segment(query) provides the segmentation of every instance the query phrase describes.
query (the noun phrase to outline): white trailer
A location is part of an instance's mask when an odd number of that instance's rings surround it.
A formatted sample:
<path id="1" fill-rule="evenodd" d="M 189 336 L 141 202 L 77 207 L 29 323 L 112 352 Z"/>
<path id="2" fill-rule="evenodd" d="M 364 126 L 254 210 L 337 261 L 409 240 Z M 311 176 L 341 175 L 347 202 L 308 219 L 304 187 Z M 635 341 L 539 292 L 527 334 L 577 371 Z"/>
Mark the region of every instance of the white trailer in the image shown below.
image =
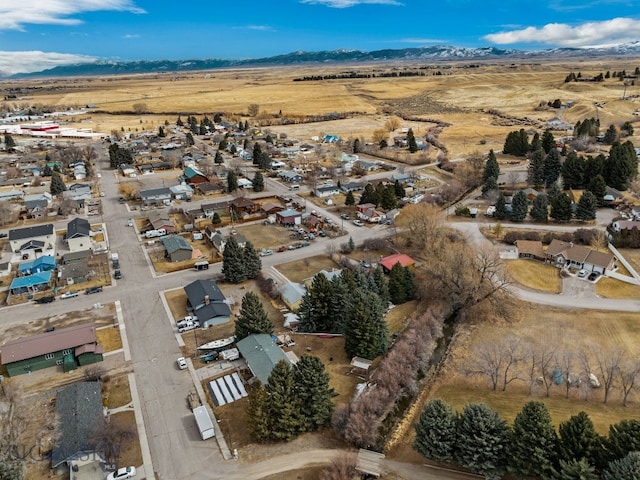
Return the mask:
<path id="1" fill-rule="evenodd" d="M 207 411 L 205 406 L 198 406 L 193 409 L 194 417 L 200 433 L 202 439 L 206 440 L 215 436 L 215 432 L 213 423 Z"/>

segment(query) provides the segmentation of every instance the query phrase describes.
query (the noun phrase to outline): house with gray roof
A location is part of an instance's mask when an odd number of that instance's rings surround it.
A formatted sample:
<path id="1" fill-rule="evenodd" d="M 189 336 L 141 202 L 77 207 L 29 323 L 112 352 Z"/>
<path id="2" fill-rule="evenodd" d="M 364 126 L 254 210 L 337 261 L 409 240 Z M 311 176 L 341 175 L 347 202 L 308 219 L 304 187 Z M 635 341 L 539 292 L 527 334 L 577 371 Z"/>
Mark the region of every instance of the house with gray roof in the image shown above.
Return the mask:
<path id="1" fill-rule="evenodd" d="M 75 218 L 69 222 L 67 226 L 67 231 L 65 239 L 69 249 L 72 252 L 86 250 L 92 248 L 92 243 L 90 234 L 91 232 L 91 227 L 88 220 L 81 218 Z"/>
<path id="2" fill-rule="evenodd" d="M 193 248 L 185 238 L 179 235 L 168 235 L 160 239 L 165 249 L 165 258 L 169 259 L 171 262 L 175 262 L 189 260 L 192 258 Z"/>
<path id="3" fill-rule="evenodd" d="M 298 183 L 302 182 L 303 178 L 299 173 L 292 171 L 282 171 L 277 175 L 284 181 L 290 183 Z"/>
<path id="4" fill-rule="evenodd" d="M 9 241 L 12 252 L 16 253 L 20 253 L 26 250 L 32 250 L 41 253 L 45 250 L 55 250 L 55 236 L 54 225 L 50 223 L 51 224 L 36 225 L 28 227 L 13 229 L 9 230 Z"/>
<path id="5" fill-rule="evenodd" d="M 159 188 L 149 189 L 140 191 L 140 195 L 142 202 L 146 205 L 156 205 L 170 202 L 172 197 L 172 193 L 169 187 L 161 187 Z"/>
<path id="6" fill-rule="evenodd" d="M 231 317 L 231 310 L 224 295 L 213 280 L 197 280 L 183 287 L 187 297 L 187 309 L 193 312 L 199 319 L 202 328 L 207 328 L 211 326 L 228 322 Z"/>
<path id="7" fill-rule="evenodd" d="M 65 463 L 69 465 L 78 460 L 89 460 L 104 461 L 104 453 L 100 449 L 96 451 L 95 435 L 104 422 L 101 385 L 99 381 L 92 382 L 77 382 L 56 392 L 56 413 L 58 424 L 58 436 L 57 441 L 51 453 L 51 467 L 55 468 Z"/>
<path id="8" fill-rule="evenodd" d="M 278 362 L 283 360 L 289 364 L 290 360 L 269 334 L 252 334 L 237 342 L 237 348 L 245 359 L 249 368 L 252 373 L 263 385 L 267 383 L 272 370 Z"/>
<path id="9" fill-rule="evenodd" d="M 341 192 L 341 188 L 337 186 L 323 186 L 315 188 L 314 193 L 315 197 L 322 198 L 339 194 Z"/>

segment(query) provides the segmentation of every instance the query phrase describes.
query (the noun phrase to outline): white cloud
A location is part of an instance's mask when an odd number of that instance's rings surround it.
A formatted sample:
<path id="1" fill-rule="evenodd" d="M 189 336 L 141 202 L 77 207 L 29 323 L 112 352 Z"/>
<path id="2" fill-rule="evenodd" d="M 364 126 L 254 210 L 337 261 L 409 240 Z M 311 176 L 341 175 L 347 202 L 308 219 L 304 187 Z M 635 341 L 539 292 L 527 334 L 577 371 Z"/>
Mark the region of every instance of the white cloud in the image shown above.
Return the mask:
<path id="1" fill-rule="evenodd" d="M 6 76 L 18 73 L 26 73 L 40 71 L 46 69 L 53 68 L 60 65 L 80 63 L 89 63 L 94 62 L 97 58 L 87 56 L 52 52 L 32 51 L 0 51 L 0 76 Z"/>
<path id="2" fill-rule="evenodd" d="M 121 38 L 128 39 L 132 39 L 139 38 L 142 36 L 138 34 L 126 34 Z"/>
<path id="3" fill-rule="evenodd" d="M 532 27 L 486 35 L 483 39 L 496 44 L 537 43 L 561 47 L 582 47 L 606 44 L 610 45 L 629 42 L 637 40 L 640 29 L 640 21 L 622 17 L 598 22 L 589 22 L 575 26 L 559 23 L 548 24 L 540 28 Z"/>
<path id="4" fill-rule="evenodd" d="M 271 32 L 275 31 L 274 28 L 268 25 L 245 25 L 247 26 L 242 26 L 232 27 L 235 29 L 250 30 L 263 31 L 267 31 Z"/>
<path id="5" fill-rule="evenodd" d="M 394 5 L 399 6 L 403 4 L 395 0 L 300 0 L 301 2 L 307 4 L 318 4 L 325 5 L 332 8 L 346 8 L 362 4 L 371 4 L 390 5 Z"/>
<path id="6" fill-rule="evenodd" d="M 0 30 L 23 30 L 25 24 L 41 24 L 74 25 L 82 23 L 80 19 L 72 17 L 83 12 L 112 10 L 121 11 L 128 11 L 134 13 L 145 13 L 143 9 L 136 7 L 132 0 L 21 0 L 17 2 L 11 2 L 4 0 L 0 2 Z"/>

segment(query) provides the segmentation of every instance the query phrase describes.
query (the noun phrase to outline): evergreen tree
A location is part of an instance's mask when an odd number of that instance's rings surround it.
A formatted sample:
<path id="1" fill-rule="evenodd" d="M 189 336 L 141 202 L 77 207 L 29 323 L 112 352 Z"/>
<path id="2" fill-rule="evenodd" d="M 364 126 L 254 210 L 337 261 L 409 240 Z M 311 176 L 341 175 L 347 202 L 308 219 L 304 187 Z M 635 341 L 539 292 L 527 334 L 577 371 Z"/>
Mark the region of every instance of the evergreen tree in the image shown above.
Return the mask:
<path id="1" fill-rule="evenodd" d="M 371 183 L 367 183 L 361 195 L 359 203 L 360 204 L 370 203 L 374 205 L 379 205 L 379 199 L 375 189 Z"/>
<path id="2" fill-rule="evenodd" d="M 255 143 L 253 147 L 252 156 L 254 165 L 258 165 L 260 164 L 262 155 L 262 151 L 261 147 L 259 143 Z"/>
<path id="3" fill-rule="evenodd" d="M 582 156 L 578 156 L 575 152 L 571 152 L 567 156 L 561 168 L 564 190 L 582 188 L 584 185 L 584 176 L 586 165 L 586 161 Z"/>
<path id="4" fill-rule="evenodd" d="M 384 310 L 378 296 L 372 292 L 367 294 L 357 289 L 353 294 L 352 305 L 344 327 L 345 349 L 349 357 L 357 356 L 372 360 L 378 355 L 386 351 L 388 330 L 384 317 Z"/>
<path id="5" fill-rule="evenodd" d="M 609 434 L 606 443 L 608 459 L 610 461 L 621 459 L 625 457 L 628 453 L 635 451 L 640 453 L 640 420 L 630 419 L 632 420 L 623 420 L 609 427 Z"/>
<path id="6" fill-rule="evenodd" d="M 262 265 L 260 256 L 250 241 L 246 241 L 245 246 L 243 250 L 243 257 L 244 267 L 246 278 L 252 279 L 256 277 L 260 272 L 262 268 Z"/>
<path id="7" fill-rule="evenodd" d="M 485 182 L 492 177 L 497 180 L 500 174 L 500 168 L 497 159 L 493 150 L 490 150 L 486 161 L 483 173 L 483 182 Z"/>
<path id="8" fill-rule="evenodd" d="M 349 239 L 348 243 L 349 251 L 352 252 L 356 249 L 355 242 L 354 243 L 353 237 L 350 236 Z"/>
<path id="9" fill-rule="evenodd" d="M 406 271 L 398 261 L 392 268 L 389 274 L 389 279 L 388 286 L 390 301 L 394 304 L 398 305 L 404 303 L 408 300 L 407 296 Z"/>
<path id="10" fill-rule="evenodd" d="M 534 151 L 531 157 L 530 162 L 528 168 L 528 179 L 529 183 L 533 185 L 534 188 L 538 189 L 544 186 L 545 182 L 544 171 L 545 155 L 543 149 L 539 149 Z"/>
<path id="11" fill-rule="evenodd" d="M 515 131 L 511 132 L 507 135 L 503 149 L 503 154 L 510 154 L 516 156 L 525 156 L 530 149 L 530 146 L 528 142 L 528 135 L 524 129 L 520 129 L 519 131 Z"/>
<path id="12" fill-rule="evenodd" d="M 304 332 L 333 332 L 333 319 L 330 314 L 331 310 L 333 290 L 330 282 L 324 274 L 318 273 L 313 277 L 311 285 L 303 297 L 301 306 L 299 310 L 300 324 L 299 328 Z"/>
<path id="13" fill-rule="evenodd" d="M 252 180 L 252 183 L 254 192 L 260 192 L 264 191 L 264 187 L 265 185 L 263 176 L 260 171 L 256 171 L 254 176 Z"/>
<path id="14" fill-rule="evenodd" d="M 547 188 L 558 180 L 562 169 L 562 166 L 559 154 L 557 149 L 552 149 L 546 156 L 544 162 L 544 174 L 545 184 Z"/>
<path id="15" fill-rule="evenodd" d="M 158 137 L 162 138 L 167 136 L 166 135 L 164 129 L 162 126 L 159 126 L 158 131 Z"/>
<path id="16" fill-rule="evenodd" d="M 640 452 L 635 451 L 633 452 L 629 452 L 624 458 L 610 462 L 607 468 L 602 474 L 602 480 L 636 480 L 640 478 Z"/>
<path id="17" fill-rule="evenodd" d="M 402 186 L 398 180 L 395 180 L 394 185 L 394 191 L 396 198 L 400 199 L 405 197 L 406 195 L 405 189 Z"/>
<path id="18" fill-rule="evenodd" d="M 352 191 L 348 191 L 346 195 L 345 201 L 345 205 L 350 206 L 356 205 L 355 204 L 355 199 Z"/>
<path id="19" fill-rule="evenodd" d="M 4 137 L 5 148 L 8 150 L 15 147 L 16 146 L 16 142 L 15 141 L 10 134 L 5 133 L 4 136 Z"/>
<path id="20" fill-rule="evenodd" d="M 380 200 L 380 204 L 382 208 L 388 211 L 396 208 L 397 204 L 397 198 L 395 194 L 395 190 L 394 185 L 390 184 L 385 187 L 382 193 Z"/>
<path id="21" fill-rule="evenodd" d="M 235 172 L 231 170 L 227 174 L 227 193 L 231 193 L 237 190 L 238 188 L 237 176 Z"/>
<path id="22" fill-rule="evenodd" d="M 332 320 L 332 326 L 331 331 L 338 333 L 344 333 L 344 323 L 351 309 L 351 293 L 346 282 L 343 278 L 343 274 L 341 274 L 332 278 L 331 283 L 332 293 L 330 301 L 330 311 L 329 315 Z"/>
<path id="23" fill-rule="evenodd" d="M 598 480 L 598 476 L 595 472 L 595 468 L 588 463 L 584 458 L 580 459 L 572 459 L 568 461 L 560 460 L 560 466 L 559 471 L 554 471 L 553 479 L 558 480 Z"/>
<path id="24" fill-rule="evenodd" d="M 536 132 L 533 137 L 530 146 L 530 151 L 533 152 L 537 151 L 542 149 L 542 142 L 540 138 L 540 136 L 538 132 Z"/>
<path id="25" fill-rule="evenodd" d="M 507 450 L 508 466 L 509 472 L 519 478 L 525 477 L 540 478 L 545 478 L 550 474 L 556 459 L 556 452 L 558 439 L 548 410 L 545 403 L 531 401 L 525 404 L 515 418 Z"/>
<path id="26" fill-rule="evenodd" d="M 218 213 L 219 212 L 214 212 L 213 216 L 212 217 L 212 224 L 214 225 L 218 225 L 222 223 L 221 219 Z"/>
<path id="27" fill-rule="evenodd" d="M 220 151 L 224 151 L 227 150 L 228 145 L 228 141 L 226 137 L 219 142 L 218 148 Z"/>
<path id="28" fill-rule="evenodd" d="M 408 131 L 407 136 L 408 148 L 410 153 L 415 153 L 418 149 L 417 143 L 412 129 L 410 128 Z"/>
<path id="29" fill-rule="evenodd" d="M 585 191 L 581 197 L 578 203 L 575 216 L 579 220 L 586 221 L 595 220 L 596 216 L 596 211 L 598 206 L 598 202 L 596 197 L 590 191 Z"/>
<path id="30" fill-rule="evenodd" d="M 67 188 L 61 176 L 58 172 L 53 172 L 51 178 L 50 191 L 51 195 L 56 196 L 67 190 Z"/>
<path id="31" fill-rule="evenodd" d="M 296 394 L 301 410 L 304 431 L 315 431 L 329 423 L 334 407 L 332 400 L 337 394 L 330 386 L 330 378 L 321 360 L 317 357 L 305 354 L 299 360 L 294 369 L 294 380 L 296 388 Z"/>
<path id="32" fill-rule="evenodd" d="M 46 164 L 43 169 L 42 174 L 43 177 L 48 177 L 52 176 L 53 172 L 52 168 L 47 164 Z"/>
<path id="33" fill-rule="evenodd" d="M 252 292 L 247 292 L 243 297 L 240 312 L 235 322 L 235 330 L 236 342 L 252 334 L 261 334 L 259 333 L 269 334 L 273 334 L 273 325 L 267 314 L 261 301 L 256 293 Z"/>
<path id="34" fill-rule="evenodd" d="M 623 131 L 627 134 L 625 135 L 632 136 L 634 133 L 634 129 L 632 123 L 628 121 L 627 121 L 622 125 L 621 130 Z"/>
<path id="35" fill-rule="evenodd" d="M 387 281 L 385 277 L 383 269 L 379 266 L 373 270 L 372 277 L 376 286 L 376 292 L 380 298 L 382 304 L 386 306 L 390 300 L 390 294 Z"/>
<path id="36" fill-rule="evenodd" d="M 589 464 L 596 465 L 600 464 L 598 460 L 603 443 L 603 438 L 598 435 L 590 418 L 584 411 L 580 411 L 579 413 L 570 417 L 567 421 L 560 424 L 558 429 L 559 439 L 558 450 L 560 458 L 566 461 L 570 461 L 574 459 L 585 459 Z"/>
<path id="37" fill-rule="evenodd" d="M 570 221 L 573 215 L 572 203 L 570 198 L 564 191 L 562 193 L 552 198 L 550 202 L 551 206 L 550 216 L 558 223 L 565 223 Z"/>
<path id="38" fill-rule="evenodd" d="M 22 462 L 16 461 L 11 461 L 7 459 L 0 459 L 0 480 L 21 480 L 25 477 L 23 477 L 24 466 Z"/>
<path id="39" fill-rule="evenodd" d="M 186 135 L 185 140 L 186 146 L 193 146 L 195 143 L 195 141 L 191 132 L 188 132 Z"/>
<path id="40" fill-rule="evenodd" d="M 510 219 L 515 222 L 522 222 L 526 217 L 528 213 L 528 200 L 526 194 L 522 190 L 518 190 L 513 197 L 512 202 L 512 209 L 510 215 Z"/>
<path id="41" fill-rule="evenodd" d="M 182 120 L 180 115 L 179 115 L 176 121 L 176 125 L 180 127 L 182 127 L 184 124 Z"/>
<path id="42" fill-rule="evenodd" d="M 300 410 L 301 405 L 296 394 L 296 387 L 293 369 L 286 360 L 280 360 L 272 370 L 265 387 L 269 400 L 269 405 L 268 409 L 271 438 L 275 440 L 282 440 L 289 441 L 303 431 L 304 419 Z"/>
<path id="43" fill-rule="evenodd" d="M 452 408 L 440 399 L 434 399 L 425 405 L 418 421 L 415 425 L 416 433 L 416 437 L 413 443 L 413 449 L 428 460 L 436 462 L 451 462 L 453 459 L 453 453 L 455 446 L 458 415 Z"/>
<path id="44" fill-rule="evenodd" d="M 239 283 L 245 280 L 247 277 L 244 260 L 244 254 L 243 249 L 239 246 L 237 241 L 232 234 L 227 241 L 223 253 L 223 263 L 222 272 L 226 281 L 230 283 Z"/>
<path id="45" fill-rule="evenodd" d="M 551 150 L 556 149 L 556 142 L 552 132 L 548 129 L 546 129 L 542 136 L 541 143 L 542 148 L 547 155 Z"/>
<path id="46" fill-rule="evenodd" d="M 353 142 L 353 146 L 352 153 L 356 154 L 360 152 L 361 150 L 360 141 L 357 137 Z"/>
<path id="47" fill-rule="evenodd" d="M 606 194 L 606 184 L 604 178 L 598 174 L 592 178 L 587 185 L 586 190 L 592 193 L 595 197 L 600 207 L 604 202 L 604 197 Z"/>
<path id="48" fill-rule="evenodd" d="M 535 222 L 542 222 L 546 223 L 548 220 L 548 202 L 546 194 L 540 194 L 534 199 L 530 213 L 531 218 Z"/>
<path id="49" fill-rule="evenodd" d="M 500 418 L 498 413 L 483 404 L 467 404 L 459 420 L 457 428 L 456 446 L 454 452 L 454 457 L 459 464 L 477 474 L 482 475 L 488 479 L 499 479 L 506 468 L 506 450 L 508 438 L 508 427 L 505 421 Z"/>
<path id="50" fill-rule="evenodd" d="M 618 137 L 618 133 L 616 128 L 615 125 L 611 124 L 605 133 L 604 136 L 603 142 L 607 145 L 611 145 L 615 142 L 616 142 Z"/>
<path id="51" fill-rule="evenodd" d="M 497 179 L 493 177 L 489 177 L 484 183 L 482 187 L 482 194 L 485 195 L 490 192 L 497 191 L 499 187 L 498 186 Z"/>
<path id="52" fill-rule="evenodd" d="M 496 202 L 496 208 L 494 213 L 494 217 L 498 220 L 503 220 L 508 217 L 508 213 L 506 207 L 506 201 L 503 195 L 500 193 Z"/>
<path id="53" fill-rule="evenodd" d="M 214 159 L 214 163 L 216 164 L 220 164 L 224 163 L 224 159 L 222 154 L 219 149 L 218 151 L 217 149 Z"/>

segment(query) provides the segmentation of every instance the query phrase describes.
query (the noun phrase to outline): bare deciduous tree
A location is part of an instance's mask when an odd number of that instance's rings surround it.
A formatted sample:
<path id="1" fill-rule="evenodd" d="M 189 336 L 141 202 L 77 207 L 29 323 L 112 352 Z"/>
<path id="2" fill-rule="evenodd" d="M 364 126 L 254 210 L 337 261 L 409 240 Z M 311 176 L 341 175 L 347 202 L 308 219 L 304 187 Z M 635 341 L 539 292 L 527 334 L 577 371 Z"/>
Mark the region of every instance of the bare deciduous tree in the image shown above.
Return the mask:
<path id="1" fill-rule="evenodd" d="M 446 234 L 446 231 L 441 213 L 436 207 L 425 203 L 418 203 L 418 204 L 406 206 L 403 210 L 403 215 L 399 217 L 398 227 L 406 229 L 408 233 L 407 237 L 411 239 L 411 244 L 417 248 L 423 248 L 427 245 L 437 248 L 439 244 Z"/>
<path id="2" fill-rule="evenodd" d="M 478 345 L 472 355 L 472 362 L 470 366 L 465 372 L 469 375 L 480 375 L 487 376 L 491 383 L 493 391 L 496 391 L 500 381 L 502 381 L 502 391 L 506 391 L 507 386 L 515 380 L 522 380 L 518 367 L 524 358 L 521 341 L 518 337 L 512 336 L 508 336 L 496 342 L 492 341 Z"/>
<path id="3" fill-rule="evenodd" d="M 248 106 L 248 115 L 254 117 L 258 115 L 260 110 L 260 106 L 258 104 L 254 103 L 253 103 Z"/>
<path id="4" fill-rule="evenodd" d="M 620 383 L 622 387 L 623 397 L 623 406 L 627 406 L 628 397 L 632 390 L 634 390 L 637 384 L 638 379 L 640 375 L 640 361 L 634 358 L 632 359 L 627 359 L 620 364 L 618 372 Z"/>
<path id="5" fill-rule="evenodd" d="M 599 346 L 590 350 L 595 352 L 595 367 L 602 379 L 601 383 L 604 391 L 604 396 L 603 403 L 606 404 L 612 388 L 618 375 L 620 366 L 624 358 L 624 352 L 622 349 L 611 346 L 607 348 L 602 348 L 602 346 Z"/>
<path id="6" fill-rule="evenodd" d="M 550 397 L 550 390 L 553 383 L 553 371 L 557 362 L 556 350 L 556 346 L 545 342 L 541 345 L 537 346 L 538 350 L 537 357 L 537 368 L 539 375 L 538 379 L 541 380 L 546 392 L 546 396 Z"/>
<path id="7" fill-rule="evenodd" d="M 328 467 L 321 471 L 320 476 L 320 480 L 350 480 L 356 478 L 356 473 L 357 457 L 355 453 L 349 452 L 343 452 L 331 460 L 329 467 Z"/>
<path id="8" fill-rule="evenodd" d="M 385 129 L 390 132 L 392 132 L 396 130 L 400 127 L 401 123 L 401 119 L 397 116 L 393 116 L 388 119 L 385 123 Z"/>

